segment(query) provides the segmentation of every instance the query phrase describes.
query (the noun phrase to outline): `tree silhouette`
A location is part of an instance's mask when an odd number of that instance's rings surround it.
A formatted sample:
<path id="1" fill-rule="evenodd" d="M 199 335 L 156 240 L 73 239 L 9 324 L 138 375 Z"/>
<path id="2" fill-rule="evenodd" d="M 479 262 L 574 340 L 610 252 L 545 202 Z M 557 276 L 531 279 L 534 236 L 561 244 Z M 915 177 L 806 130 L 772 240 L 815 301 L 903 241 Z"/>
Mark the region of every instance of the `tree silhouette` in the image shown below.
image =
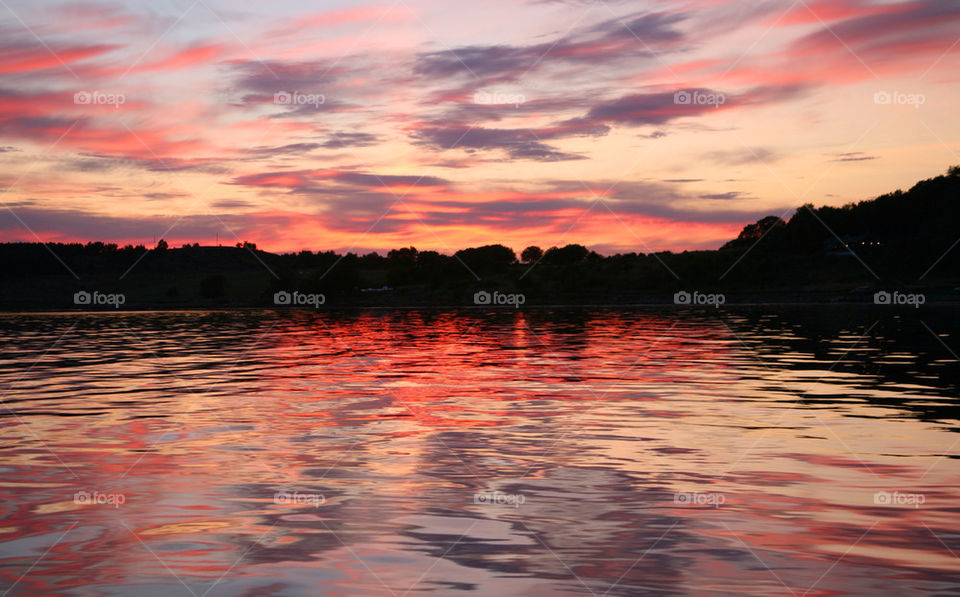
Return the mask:
<path id="1" fill-rule="evenodd" d="M 540 260 L 543 255 L 543 252 L 541 248 L 537 246 L 528 246 L 522 251 L 521 256 L 521 261 L 525 263 L 534 263 Z"/>
<path id="2" fill-rule="evenodd" d="M 767 237 L 773 233 L 772 229 L 781 229 L 787 225 L 780 217 L 771 215 L 763 218 L 754 223 L 744 227 L 736 239 L 730 241 L 723 246 L 722 249 L 739 248 L 747 248 L 762 238 Z"/>
<path id="3" fill-rule="evenodd" d="M 478 274 L 502 271 L 517 261 L 515 251 L 505 246 L 496 244 L 462 250 L 455 252 L 455 257 L 461 261 Z"/>
<path id="4" fill-rule="evenodd" d="M 544 260 L 550 263 L 561 265 L 567 265 L 581 262 L 586 259 L 589 253 L 588 249 L 582 245 L 576 244 L 570 244 L 561 248 L 553 247 L 547 250 L 544 256 Z"/>

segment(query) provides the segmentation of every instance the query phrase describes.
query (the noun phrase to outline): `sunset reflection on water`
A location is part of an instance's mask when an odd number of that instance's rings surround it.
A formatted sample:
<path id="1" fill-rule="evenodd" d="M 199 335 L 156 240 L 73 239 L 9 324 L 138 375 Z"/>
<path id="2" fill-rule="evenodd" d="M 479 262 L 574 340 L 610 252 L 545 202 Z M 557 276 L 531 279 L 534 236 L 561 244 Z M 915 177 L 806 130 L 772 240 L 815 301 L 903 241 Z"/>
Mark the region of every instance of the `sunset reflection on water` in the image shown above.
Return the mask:
<path id="1" fill-rule="evenodd" d="M 839 308 L 795 311 L 495 310 L 325 313 L 215 312 L 0 315 L 0 379 L 3 391 L 0 551 L 0 594 L 49 595 L 266 595 L 454 593 L 533 594 L 940 594 L 960 591 L 960 487 L 958 483 L 955 330 L 950 314 L 924 313 L 925 320 Z"/>

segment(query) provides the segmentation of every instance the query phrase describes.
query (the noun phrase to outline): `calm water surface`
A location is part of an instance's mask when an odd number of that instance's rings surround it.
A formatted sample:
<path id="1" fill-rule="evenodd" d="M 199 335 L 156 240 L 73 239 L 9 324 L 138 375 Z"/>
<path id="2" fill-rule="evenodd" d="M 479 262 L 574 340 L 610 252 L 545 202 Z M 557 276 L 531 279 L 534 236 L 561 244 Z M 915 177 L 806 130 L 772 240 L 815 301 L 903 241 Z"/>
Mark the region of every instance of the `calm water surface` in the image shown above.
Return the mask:
<path id="1" fill-rule="evenodd" d="M 812 308 L 742 311 L 429 311 L 346 313 L 205 312 L 0 315 L 0 595 L 556 595 L 576 594 L 941 595 L 960 593 L 960 427 L 957 420 L 958 326 L 952 311 Z"/>

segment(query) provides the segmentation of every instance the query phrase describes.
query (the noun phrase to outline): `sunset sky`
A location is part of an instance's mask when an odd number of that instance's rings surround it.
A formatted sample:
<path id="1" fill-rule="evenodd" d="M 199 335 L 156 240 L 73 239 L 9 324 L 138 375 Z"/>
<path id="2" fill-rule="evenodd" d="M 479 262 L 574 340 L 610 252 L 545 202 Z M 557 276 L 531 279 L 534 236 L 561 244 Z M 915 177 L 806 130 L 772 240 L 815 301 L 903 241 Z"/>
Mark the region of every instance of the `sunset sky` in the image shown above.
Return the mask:
<path id="1" fill-rule="evenodd" d="M 199 0 L 59 3 L 30 0 L 0 0 L 0 241 L 152 243 L 162 236 L 171 244 L 250 241 L 267 250 L 381 250 L 409 245 L 446 252 L 495 242 L 510 246 L 584 244 L 600 252 L 715 248 L 738 233 L 742 226 L 768 214 L 788 216 L 801 203 L 841 205 L 901 188 L 960 163 L 960 2 L 937 0 L 680 1 L 490 0 L 483 2 L 400 0 L 381 3 Z"/>

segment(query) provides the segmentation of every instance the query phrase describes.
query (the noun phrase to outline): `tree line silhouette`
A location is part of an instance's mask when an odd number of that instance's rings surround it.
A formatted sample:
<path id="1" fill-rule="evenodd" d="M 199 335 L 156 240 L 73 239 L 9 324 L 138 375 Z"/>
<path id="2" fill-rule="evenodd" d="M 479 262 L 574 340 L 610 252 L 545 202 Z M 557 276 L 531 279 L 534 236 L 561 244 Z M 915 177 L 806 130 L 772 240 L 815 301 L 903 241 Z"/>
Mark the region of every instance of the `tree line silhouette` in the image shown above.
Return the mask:
<path id="1" fill-rule="evenodd" d="M 786 220 L 772 214 L 744 227 L 739 236 L 716 250 L 619 254 L 603 256 L 577 243 L 545 249 L 532 245 L 519 252 L 500 244 L 462 249 L 451 255 L 409 247 L 362 255 L 327 251 L 274 254 L 258 249 L 254 243 L 241 242 L 232 247 L 206 247 L 195 243 L 172 249 L 163 239 L 153 248 L 105 243 L 0 243 L 0 306 L 7 308 L 56 308 L 79 286 L 124 292 L 143 300 L 127 300 L 127 305 L 266 305 L 277 290 L 324 293 L 344 304 L 460 304 L 479 288 L 527 294 L 527 304 L 566 302 L 610 303 L 660 301 L 676 290 L 687 288 L 773 296 L 845 297 L 848 292 L 887 285 L 925 286 L 951 292 L 960 281 L 960 167 L 952 167 L 944 174 L 871 200 L 838 207 L 802 205 Z"/>

